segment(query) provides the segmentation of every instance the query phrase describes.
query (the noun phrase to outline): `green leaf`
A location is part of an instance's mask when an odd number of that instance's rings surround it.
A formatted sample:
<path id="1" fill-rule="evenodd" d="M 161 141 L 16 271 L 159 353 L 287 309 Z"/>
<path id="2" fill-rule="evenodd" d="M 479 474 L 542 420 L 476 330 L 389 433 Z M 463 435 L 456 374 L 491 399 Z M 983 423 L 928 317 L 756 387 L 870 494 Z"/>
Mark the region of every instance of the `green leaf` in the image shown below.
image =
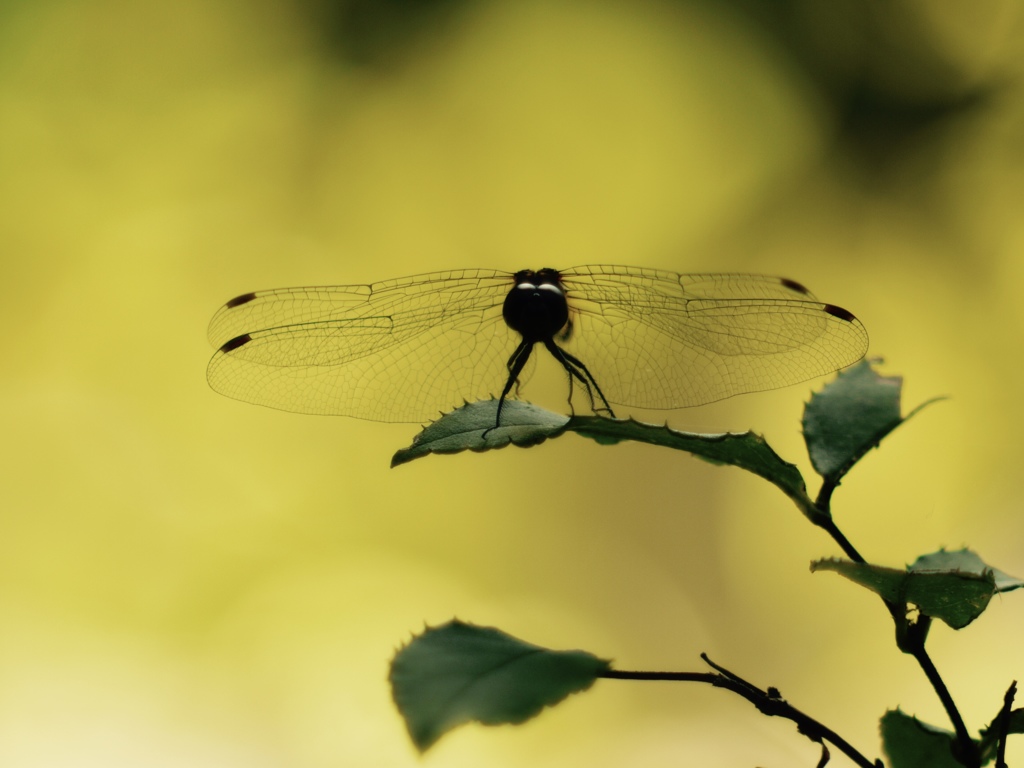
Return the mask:
<path id="1" fill-rule="evenodd" d="M 884 750 L 889 758 L 891 768 L 962 768 L 962 764 L 953 757 L 956 738 L 954 733 L 924 723 L 898 710 L 890 710 L 881 718 L 880 727 Z"/>
<path id="2" fill-rule="evenodd" d="M 609 668 L 609 662 L 582 651 L 554 651 L 524 642 L 493 628 L 479 627 L 454 620 L 442 626 L 427 629 L 398 652 L 392 661 L 389 677 L 395 702 L 405 721 L 412 740 L 421 752 L 429 748 L 446 732 L 464 723 L 476 721 L 486 725 L 517 724 L 535 716 L 546 706 L 554 705 L 569 695 L 589 688 L 600 673 Z"/>
<path id="3" fill-rule="evenodd" d="M 545 410 L 524 401 L 507 401 L 503 407 L 500 427 L 494 428 L 497 404 L 493 399 L 468 404 L 442 417 L 422 430 L 410 446 L 397 452 L 391 461 L 394 466 L 434 453 L 454 453 L 465 450 L 483 451 L 512 444 L 523 447 L 534 445 L 571 431 L 605 445 L 630 440 L 685 451 L 716 464 L 728 464 L 750 471 L 772 482 L 805 509 L 812 507 L 802 476 L 796 467 L 780 458 L 761 436 L 752 432 L 703 434 L 677 431 L 666 426 L 645 424 L 629 419 L 622 420 L 593 416 L 568 417 Z"/>
<path id="4" fill-rule="evenodd" d="M 996 589 L 994 576 L 990 570 L 978 573 L 955 570 L 936 570 L 920 571 L 902 570 L 838 559 L 829 559 L 812 562 L 811 571 L 823 570 L 836 572 L 876 593 L 889 602 L 898 604 L 911 603 L 923 614 L 943 621 L 954 629 L 964 628 L 984 611 Z"/>
<path id="5" fill-rule="evenodd" d="M 989 566 L 972 550 L 947 551 L 943 549 L 920 557 L 904 570 L 834 559 L 812 562 L 811 571 L 822 570 L 834 571 L 875 592 L 887 601 L 899 604 L 912 603 L 924 614 L 941 620 L 957 630 L 966 626 L 984 611 L 993 595 L 999 592 L 1007 592 L 1024 586 L 1024 581 Z"/>
<path id="6" fill-rule="evenodd" d="M 569 421 L 568 417 L 548 411 L 523 401 L 507 400 L 502 407 L 501 426 L 495 428 L 498 400 L 486 400 L 467 404 L 441 417 L 423 429 L 414 439 L 412 445 L 395 453 L 391 463 L 393 467 L 430 454 L 456 453 L 466 450 L 480 451 L 504 447 L 510 444 L 526 447 L 538 444 L 561 433 Z"/>
<path id="7" fill-rule="evenodd" d="M 947 551 L 943 549 L 937 552 L 919 557 L 913 564 L 909 566 L 909 570 L 916 572 L 933 572 L 966 573 L 981 576 L 987 572 L 992 574 L 996 592 L 1007 592 L 1024 586 L 1024 581 L 1003 572 L 988 565 L 973 551 L 966 549 L 955 551 Z"/>
<path id="8" fill-rule="evenodd" d="M 783 460 L 768 444 L 763 437 L 752 432 L 703 434 L 677 431 L 666 426 L 646 424 L 629 419 L 622 420 L 591 416 L 571 417 L 566 429 L 604 444 L 630 440 L 685 451 L 713 463 L 736 466 L 767 479 L 793 499 L 810 504 L 802 476 L 795 466 Z"/>
<path id="9" fill-rule="evenodd" d="M 836 484 L 854 464 L 893 430 L 934 400 L 922 404 L 905 418 L 901 417 L 901 397 L 902 377 L 882 377 L 873 369 L 869 360 L 865 360 L 841 373 L 818 393 L 814 393 L 805 408 L 803 419 L 803 432 L 812 464 L 817 472 L 828 481 Z"/>

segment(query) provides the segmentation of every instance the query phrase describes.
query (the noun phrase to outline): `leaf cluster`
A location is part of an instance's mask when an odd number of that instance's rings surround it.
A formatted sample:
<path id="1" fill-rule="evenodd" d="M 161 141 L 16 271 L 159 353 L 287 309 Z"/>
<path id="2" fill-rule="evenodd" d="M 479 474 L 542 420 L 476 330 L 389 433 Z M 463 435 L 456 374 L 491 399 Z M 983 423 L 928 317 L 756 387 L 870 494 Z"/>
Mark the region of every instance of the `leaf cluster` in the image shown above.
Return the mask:
<path id="1" fill-rule="evenodd" d="M 410 446 L 394 454 L 393 467 L 432 454 L 490 450 L 512 445 L 528 448 L 571 432 L 607 446 L 630 440 L 683 451 L 719 465 L 731 465 L 757 475 L 780 489 L 812 523 L 828 533 L 846 556 L 814 560 L 810 570 L 837 573 L 878 595 L 893 620 L 898 649 L 915 658 L 941 701 L 953 727 L 952 731 L 922 722 L 898 709 L 886 712 L 881 721 L 882 745 L 892 768 L 976 768 L 994 760 L 1001 767 L 1007 736 L 1024 732 L 1024 709 L 1012 709 L 1016 683 L 1011 684 L 993 720 L 972 737 L 925 646 L 932 620 L 938 620 L 957 630 L 970 625 L 989 605 L 993 595 L 1024 587 L 1024 582 L 990 566 L 971 550 L 929 552 L 903 568 L 868 563 L 840 530 L 830 510 L 833 494 L 853 467 L 892 432 L 933 400 L 902 416 L 901 378 L 880 376 L 867 360 L 843 372 L 806 404 L 801 426 L 812 466 L 822 481 L 813 499 L 798 468 L 780 457 L 762 437 L 752 432 L 708 434 L 681 432 L 662 426 L 591 416 L 561 416 L 518 400 L 503 405 L 500 426 L 494 427 L 498 404 L 494 400 L 467 404 L 426 427 Z M 587 689 L 599 677 L 618 679 L 661 679 L 712 684 L 743 696 L 765 714 L 794 720 L 800 732 L 822 746 L 822 765 L 827 763 L 830 744 L 861 766 L 878 766 L 833 731 L 786 702 L 772 686 L 763 690 L 702 656 L 712 672 L 634 672 L 613 669 L 610 662 L 583 651 L 552 651 L 518 640 L 498 630 L 455 621 L 424 631 L 398 652 L 392 661 L 390 679 L 394 698 L 417 748 L 425 751 L 447 731 L 470 720 L 485 724 L 520 723 L 573 693 Z"/>

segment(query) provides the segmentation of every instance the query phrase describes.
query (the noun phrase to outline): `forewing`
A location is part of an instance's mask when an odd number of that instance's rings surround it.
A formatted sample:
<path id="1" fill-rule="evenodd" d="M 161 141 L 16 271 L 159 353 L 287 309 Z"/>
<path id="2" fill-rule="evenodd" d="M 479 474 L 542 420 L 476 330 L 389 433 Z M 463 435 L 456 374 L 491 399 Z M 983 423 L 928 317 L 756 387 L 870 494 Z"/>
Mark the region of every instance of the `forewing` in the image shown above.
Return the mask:
<path id="1" fill-rule="evenodd" d="M 646 408 L 663 409 L 700 405 L 744 393 L 774 389 L 824 375 L 856 362 L 867 351 L 868 337 L 863 325 L 846 310 L 816 301 L 807 290 L 795 282 L 768 276 L 732 274 L 706 274 L 688 275 L 638 268 L 593 266 L 562 271 L 573 318 L 573 333 L 564 346 L 586 364 L 607 398 L 614 403 Z"/>
<path id="2" fill-rule="evenodd" d="M 513 283 L 511 273 L 492 270 L 452 270 L 418 275 L 363 285 L 288 288 L 259 291 L 241 295 L 228 302 L 215 313 L 207 330 L 210 343 L 217 348 L 239 335 L 283 326 L 372 317 L 388 317 L 394 313 L 415 310 L 421 312 L 424 321 L 432 316 L 439 323 L 445 316 L 466 306 L 489 305 L 499 296 L 501 301 Z"/>
<path id="3" fill-rule="evenodd" d="M 371 285 L 283 289 L 246 294 L 227 303 L 212 319 L 208 336 L 219 348 L 207 368 L 211 388 L 235 399 L 295 412 L 344 415 L 382 421 L 424 421 L 437 416 L 443 409 L 499 392 L 507 379 L 506 361 L 520 340 L 503 322 L 500 309 L 513 280 L 509 273 L 485 270 L 467 270 L 416 276 Z"/>

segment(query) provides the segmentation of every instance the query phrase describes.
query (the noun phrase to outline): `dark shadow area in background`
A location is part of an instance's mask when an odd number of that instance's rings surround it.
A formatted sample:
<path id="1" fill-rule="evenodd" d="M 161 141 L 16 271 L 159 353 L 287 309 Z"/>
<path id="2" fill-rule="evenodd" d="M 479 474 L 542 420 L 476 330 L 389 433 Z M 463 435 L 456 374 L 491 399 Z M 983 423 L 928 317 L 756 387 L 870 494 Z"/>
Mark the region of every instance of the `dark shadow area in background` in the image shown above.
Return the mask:
<path id="1" fill-rule="evenodd" d="M 346 65 L 385 73 L 391 69 L 400 68 L 417 53 L 430 48 L 432 40 L 444 36 L 469 7 L 476 4 L 475 0 L 300 0 L 300 8 L 304 9 L 307 21 L 329 55 L 337 58 Z"/>
<path id="2" fill-rule="evenodd" d="M 870 177 L 881 175 L 912 146 L 951 120 L 984 111 L 1009 83 L 978 80 L 976 73 L 988 70 L 974 61 L 970 72 L 937 42 L 932 23 L 917 6 L 902 2 L 873 2 L 866 0 L 735 0 L 727 5 L 705 0 L 674 0 L 677 5 L 701 6 L 702 14 L 725 14 L 759 32 L 800 72 L 836 125 L 833 150 L 850 157 Z M 456 24 L 480 0 L 302 0 L 301 8 L 314 39 L 320 40 L 330 58 L 384 76 L 414 60 L 418 54 L 440 43 Z M 990 53 L 979 49 L 979 60 Z"/>

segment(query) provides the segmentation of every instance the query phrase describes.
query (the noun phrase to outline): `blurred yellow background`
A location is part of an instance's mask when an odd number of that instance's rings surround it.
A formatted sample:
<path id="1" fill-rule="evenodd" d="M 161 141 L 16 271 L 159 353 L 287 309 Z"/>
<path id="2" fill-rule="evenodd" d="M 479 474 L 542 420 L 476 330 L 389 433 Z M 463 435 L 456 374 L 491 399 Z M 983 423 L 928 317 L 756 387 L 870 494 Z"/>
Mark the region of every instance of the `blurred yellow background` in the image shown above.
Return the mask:
<path id="1" fill-rule="evenodd" d="M 1024 576 L 1020 359 L 1024 320 L 1024 125 L 1022 17 L 1018 3 L 833 2 L 737 3 L 499 0 L 438 3 L 196 0 L 164 5 L 108 0 L 44 0 L 0 5 L 0 366 L 0 765 L 12 768 L 155 766 L 286 768 L 419 765 L 385 685 L 389 656 L 412 633 L 455 616 L 555 648 L 585 648 L 627 669 L 701 670 L 700 651 L 758 684 L 769 685 L 876 757 L 878 717 L 895 705 L 945 728 L 949 723 L 914 662 L 894 649 L 890 620 L 877 598 L 831 574 L 810 575 L 808 561 L 840 552 L 774 489 L 749 475 L 637 444 L 605 448 L 571 436 L 533 449 L 430 458 L 390 471 L 388 460 L 417 427 L 285 414 L 220 398 L 205 386 L 206 324 L 221 302 L 244 291 L 292 285 L 361 283 L 439 269 L 629 264 L 681 271 L 747 271 L 786 275 L 859 315 L 889 373 L 906 375 L 906 408 L 935 395 L 951 395 L 899 430 L 850 475 L 833 502 L 840 526 L 868 559 L 898 567 L 940 547 L 972 546 L 993 566 Z M 423 763 L 436 766 L 811 766 L 819 752 L 787 722 L 765 719 L 739 698 L 701 686 L 602 682 L 522 728 L 463 728 L 443 739 Z M 1020 679 L 1024 602 L 1012 592 L 963 633 L 936 626 L 929 647 L 973 731 L 994 717 L 1010 679 Z M 797 421 L 811 384 L 667 415 L 678 429 L 756 429 L 809 476 Z M 1022 738 L 1007 757 L 1024 760 Z"/>

